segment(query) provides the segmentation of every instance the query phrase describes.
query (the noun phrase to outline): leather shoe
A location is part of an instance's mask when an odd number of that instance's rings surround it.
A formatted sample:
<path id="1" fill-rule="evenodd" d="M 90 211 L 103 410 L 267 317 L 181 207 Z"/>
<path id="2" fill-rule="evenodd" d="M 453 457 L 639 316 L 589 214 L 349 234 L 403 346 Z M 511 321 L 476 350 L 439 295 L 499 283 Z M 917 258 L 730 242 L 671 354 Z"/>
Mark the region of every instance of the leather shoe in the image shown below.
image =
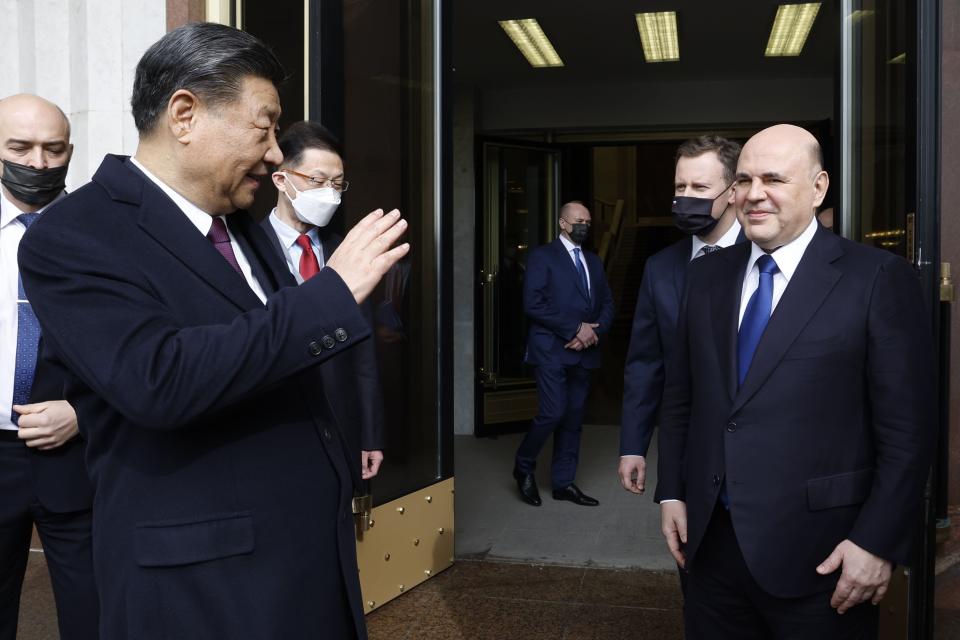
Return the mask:
<path id="1" fill-rule="evenodd" d="M 523 501 L 533 506 L 541 506 L 542 502 L 539 493 L 537 485 L 533 474 L 521 472 L 518 468 L 514 468 L 513 475 L 516 480 L 520 495 Z"/>
<path id="2" fill-rule="evenodd" d="M 565 488 L 553 490 L 553 498 L 556 500 L 567 500 L 582 506 L 599 506 L 599 501 L 592 497 L 588 496 L 581 491 L 575 484 L 572 483 Z"/>

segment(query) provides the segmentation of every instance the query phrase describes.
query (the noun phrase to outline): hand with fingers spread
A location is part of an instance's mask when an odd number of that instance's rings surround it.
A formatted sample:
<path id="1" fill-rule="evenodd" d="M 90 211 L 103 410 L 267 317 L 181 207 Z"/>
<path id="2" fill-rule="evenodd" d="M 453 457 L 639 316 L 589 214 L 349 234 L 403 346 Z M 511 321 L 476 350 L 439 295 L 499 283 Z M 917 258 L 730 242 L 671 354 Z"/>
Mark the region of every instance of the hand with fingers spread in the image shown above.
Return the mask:
<path id="1" fill-rule="evenodd" d="M 816 570 L 821 575 L 827 575 L 842 567 L 841 575 L 831 599 L 831 604 L 840 615 L 858 604 L 869 600 L 875 605 L 879 603 L 887 592 L 892 573 L 892 563 L 872 554 L 849 540 L 843 540 Z"/>
<path id="2" fill-rule="evenodd" d="M 642 495 L 645 490 L 645 475 L 646 465 L 644 456 L 634 455 L 622 455 L 620 459 L 618 470 L 620 481 L 624 489 L 633 493 Z"/>
<path id="3" fill-rule="evenodd" d="M 78 434 L 77 419 L 76 413 L 68 402 L 61 400 L 22 405 L 14 405 L 12 409 L 20 415 L 18 422 L 18 436 L 28 447 L 40 450 L 49 450 L 58 448 Z"/>
<path id="4" fill-rule="evenodd" d="M 407 227 L 406 221 L 401 218 L 399 210 L 394 210 L 385 215 L 379 208 L 365 217 L 353 227 L 327 262 L 327 266 L 335 271 L 343 280 L 358 303 L 367 298 L 387 271 L 409 251 L 409 243 L 404 243 L 392 248 L 393 244 L 403 235 Z"/>
<path id="5" fill-rule="evenodd" d="M 674 500 L 661 502 L 661 528 L 671 554 L 680 567 L 684 569 L 686 560 L 683 547 L 687 542 L 687 512 L 685 502 Z"/>

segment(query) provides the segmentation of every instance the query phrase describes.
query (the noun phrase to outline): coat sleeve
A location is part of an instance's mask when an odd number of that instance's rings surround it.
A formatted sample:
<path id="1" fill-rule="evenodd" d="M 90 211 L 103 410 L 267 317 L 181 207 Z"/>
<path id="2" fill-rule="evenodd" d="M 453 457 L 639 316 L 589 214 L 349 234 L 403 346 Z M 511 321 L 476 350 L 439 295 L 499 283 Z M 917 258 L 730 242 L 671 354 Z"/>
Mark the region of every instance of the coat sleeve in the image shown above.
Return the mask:
<path id="1" fill-rule="evenodd" d="M 223 409 L 270 385 L 337 355 L 368 336 L 370 331 L 345 283 L 332 269 L 325 269 L 301 287 L 287 287 L 270 296 L 265 307 L 239 314 L 229 323 L 198 326 L 183 325 L 154 291 L 142 271 L 149 268 L 121 255 L 93 232 L 74 223 L 65 227 L 41 218 L 20 243 L 19 262 L 25 288 L 40 321 L 45 340 L 73 374 L 132 422 L 147 428 L 170 429 L 189 425 L 205 414 Z M 339 328 L 346 330 L 349 339 L 330 348 L 321 348 L 320 337 L 333 334 Z"/>
<path id="2" fill-rule="evenodd" d="M 654 273 L 649 267 L 644 271 L 632 324 L 631 334 L 624 372 L 624 383 L 620 455 L 646 455 L 652 436 L 657 413 L 663 392 L 664 378 L 664 352 L 658 323 L 653 290 Z"/>
<path id="3" fill-rule="evenodd" d="M 580 321 L 568 314 L 561 313 L 551 287 L 550 270 L 544 251 L 540 249 L 531 253 L 528 263 L 526 276 L 524 280 L 523 294 L 524 310 L 527 316 L 535 322 L 547 328 L 565 341 L 573 338 L 576 334 Z"/>
<path id="4" fill-rule="evenodd" d="M 598 297 L 599 307 L 599 314 L 595 322 L 599 325 L 596 331 L 599 336 L 608 333 L 612 326 L 615 314 L 615 308 L 610 287 L 605 274 L 602 263 L 598 257 L 594 256 L 599 277 L 595 287 L 595 292 Z"/>
<path id="5" fill-rule="evenodd" d="M 876 454 L 876 461 L 872 487 L 849 536 L 851 541 L 874 554 L 899 564 L 910 565 L 912 545 L 921 513 L 920 506 L 936 439 L 936 405 L 932 339 L 919 280 L 911 266 L 899 257 L 893 257 L 880 267 L 873 287 L 868 314 L 867 356 L 868 394 Z"/>
<path id="6" fill-rule="evenodd" d="M 658 481 L 654 498 L 656 502 L 669 499 L 685 500 L 685 461 L 691 408 L 691 371 L 688 320 L 688 300 L 695 278 L 696 269 L 691 269 L 681 301 L 675 346 L 664 366 L 664 385 L 660 419 L 660 433 L 658 443 Z"/>
<path id="7" fill-rule="evenodd" d="M 384 413 L 384 407 L 375 339 L 371 338 L 357 345 L 354 356 L 357 360 L 358 398 L 361 413 L 360 438 L 361 449 L 368 451 L 385 449 L 386 443 Z M 373 326 L 374 321 L 372 307 L 368 302 L 361 306 L 368 323 Z"/>

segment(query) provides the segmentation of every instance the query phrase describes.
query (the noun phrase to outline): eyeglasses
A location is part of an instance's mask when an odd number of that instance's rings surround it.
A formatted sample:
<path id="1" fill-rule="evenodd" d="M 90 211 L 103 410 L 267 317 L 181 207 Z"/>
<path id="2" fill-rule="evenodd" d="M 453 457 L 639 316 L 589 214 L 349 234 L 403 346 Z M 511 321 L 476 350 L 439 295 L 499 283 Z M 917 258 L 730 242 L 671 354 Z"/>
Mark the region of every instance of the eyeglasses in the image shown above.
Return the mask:
<path id="1" fill-rule="evenodd" d="M 304 179 L 314 187 L 323 187 L 328 186 L 342 193 L 347 191 L 349 187 L 349 181 L 341 179 L 332 179 L 312 176 L 290 169 L 283 169 L 284 172 L 295 175 Z"/>

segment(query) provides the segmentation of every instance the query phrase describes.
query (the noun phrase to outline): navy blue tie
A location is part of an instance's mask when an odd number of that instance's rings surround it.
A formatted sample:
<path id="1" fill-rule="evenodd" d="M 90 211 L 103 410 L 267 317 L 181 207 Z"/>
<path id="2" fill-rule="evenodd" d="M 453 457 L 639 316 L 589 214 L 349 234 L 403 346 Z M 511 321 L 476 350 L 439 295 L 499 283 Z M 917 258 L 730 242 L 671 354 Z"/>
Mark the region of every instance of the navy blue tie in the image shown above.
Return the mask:
<path id="1" fill-rule="evenodd" d="M 17 345 L 14 378 L 13 405 L 23 405 L 29 403 L 37 357 L 37 353 L 40 336 L 40 326 L 30 304 L 26 298 L 21 278 L 18 272 L 18 299 L 17 303 L 18 319 Z M 40 213 L 25 213 L 16 217 L 27 228 L 39 217 Z M 16 411 L 11 411 L 11 420 L 13 424 L 18 425 L 19 415 Z"/>
<path id="2" fill-rule="evenodd" d="M 580 258 L 580 248 L 574 248 L 573 250 L 575 262 L 584 291 L 589 295 L 589 288 L 586 270 Z"/>
<path id="3" fill-rule="evenodd" d="M 741 386 L 748 372 L 755 352 L 772 312 L 773 288 L 774 274 L 780 270 L 775 261 L 770 255 L 765 254 L 756 261 L 759 272 L 759 281 L 757 290 L 751 296 L 742 319 L 738 336 L 738 381 Z"/>

